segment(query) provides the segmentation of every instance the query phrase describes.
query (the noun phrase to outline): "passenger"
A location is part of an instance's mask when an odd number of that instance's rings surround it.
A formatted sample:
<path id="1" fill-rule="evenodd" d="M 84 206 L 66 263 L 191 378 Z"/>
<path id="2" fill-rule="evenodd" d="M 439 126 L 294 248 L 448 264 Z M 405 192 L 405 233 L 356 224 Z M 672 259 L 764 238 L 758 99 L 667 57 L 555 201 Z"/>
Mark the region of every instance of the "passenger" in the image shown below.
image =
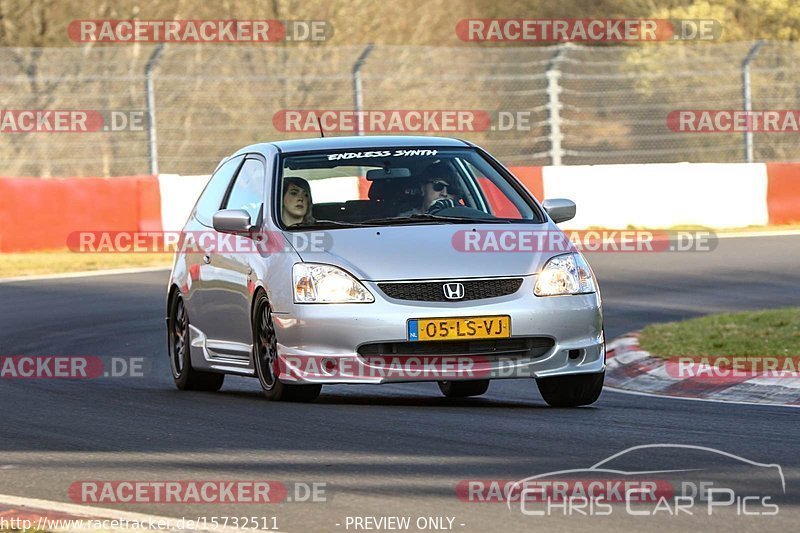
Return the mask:
<path id="1" fill-rule="evenodd" d="M 314 222 L 312 214 L 312 207 L 313 205 L 309 183 L 305 179 L 298 177 L 285 177 L 283 181 L 282 212 L 282 221 L 287 226 L 292 226 L 302 224 L 310 224 Z"/>

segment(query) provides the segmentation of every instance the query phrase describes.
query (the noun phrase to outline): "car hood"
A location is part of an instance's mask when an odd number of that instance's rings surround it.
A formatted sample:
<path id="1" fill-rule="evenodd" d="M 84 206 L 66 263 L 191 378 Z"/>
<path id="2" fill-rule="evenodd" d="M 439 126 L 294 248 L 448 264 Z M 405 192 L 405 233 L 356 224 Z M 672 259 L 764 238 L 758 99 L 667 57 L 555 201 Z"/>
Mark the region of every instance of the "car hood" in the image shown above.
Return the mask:
<path id="1" fill-rule="evenodd" d="M 523 232 L 536 233 L 561 233 L 555 225 L 549 222 L 544 224 L 440 224 L 338 229 L 321 232 L 303 232 L 308 235 L 323 233 L 325 238 L 317 238 L 316 243 L 324 242 L 324 246 L 297 246 L 298 236 L 294 231 L 295 248 L 304 262 L 332 264 L 345 269 L 361 280 L 378 281 L 420 279 L 448 279 L 478 277 L 522 276 L 537 273 L 549 258 L 569 251 L 562 248 L 547 250 L 513 247 L 511 251 L 496 251 L 485 236 L 491 231 L 498 238 L 502 232 L 511 232 L 513 238 L 505 242 L 518 241 Z M 465 251 L 465 240 L 467 232 L 476 232 L 483 235 L 479 245 Z"/>

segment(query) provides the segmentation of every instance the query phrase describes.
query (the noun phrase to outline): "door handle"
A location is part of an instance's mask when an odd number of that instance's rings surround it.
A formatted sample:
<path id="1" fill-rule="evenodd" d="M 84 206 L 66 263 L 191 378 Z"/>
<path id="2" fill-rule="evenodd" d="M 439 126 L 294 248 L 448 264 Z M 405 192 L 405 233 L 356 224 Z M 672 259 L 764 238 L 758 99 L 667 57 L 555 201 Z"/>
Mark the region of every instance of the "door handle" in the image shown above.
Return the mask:
<path id="1" fill-rule="evenodd" d="M 210 264 L 211 260 L 211 256 L 208 254 L 204 254 L 203 259 L 204 263 L 206 264 Z"/>

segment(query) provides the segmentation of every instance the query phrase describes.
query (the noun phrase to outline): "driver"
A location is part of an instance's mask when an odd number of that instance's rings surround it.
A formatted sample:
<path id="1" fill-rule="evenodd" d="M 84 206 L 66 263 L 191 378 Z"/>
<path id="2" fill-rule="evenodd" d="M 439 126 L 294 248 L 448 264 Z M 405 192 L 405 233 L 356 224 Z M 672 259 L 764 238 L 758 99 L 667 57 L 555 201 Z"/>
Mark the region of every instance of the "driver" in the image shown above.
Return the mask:
<path id="1" fill-rule="evenodd" d="M 442 161 L 437 161 L 426 168 L 423 174 L 423 178 L 419 185 L 422 198 L 420 206 L 401 213 L 399 216 L 409 216 L 415 214 L 431 213 L 457 205 L 456 175 L 448 165 Z"/>

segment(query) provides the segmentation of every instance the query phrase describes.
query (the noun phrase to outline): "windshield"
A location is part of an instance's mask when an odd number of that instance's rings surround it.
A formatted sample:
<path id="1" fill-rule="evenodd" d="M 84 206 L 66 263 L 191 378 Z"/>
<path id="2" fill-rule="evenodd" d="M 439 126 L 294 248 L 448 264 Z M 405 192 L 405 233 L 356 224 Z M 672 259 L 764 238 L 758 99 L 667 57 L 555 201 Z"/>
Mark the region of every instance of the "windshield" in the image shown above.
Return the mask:
<path id="1" fill-rule="evenodd" d="M 534 207 L 487 161 L 474 149 L 405 148 L 341 151 L 336 151 L 283 157 L 277 203 L 280 221 L 284 227 L 295 229 L 381 225 L 465 223 L 479 221 L 483 223 L 541 222 Z"/>

